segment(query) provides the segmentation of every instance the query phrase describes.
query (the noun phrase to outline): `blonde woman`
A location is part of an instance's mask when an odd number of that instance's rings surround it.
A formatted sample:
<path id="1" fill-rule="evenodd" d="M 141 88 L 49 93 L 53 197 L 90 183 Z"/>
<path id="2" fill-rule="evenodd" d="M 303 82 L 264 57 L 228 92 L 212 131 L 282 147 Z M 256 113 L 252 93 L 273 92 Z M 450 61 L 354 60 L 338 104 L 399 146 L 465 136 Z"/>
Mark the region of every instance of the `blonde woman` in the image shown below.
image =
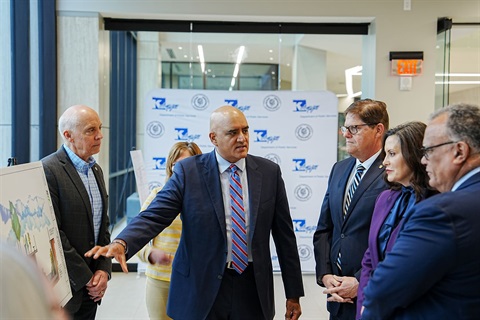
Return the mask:
<path id="1" fill-rule="evenodd" d="M 172 319 L 166 315 L 166 306 L 168 298 L 171 274 L 172 270 L 171 263 L 166 265 L 152 264 L 151 261 L 159 261 L 167 259 L 171 260 L 175 254 L 179 243 L 182 230 L 182 223 L 179 215 L 171 225 L 153 239 L 150 243 L 137 253 L 138 257 L 144 262 L 148 263 L 146 271 L 146 304 L 150 319 Z M 202 153 L 198 145 L 193 142 L 178 142 L 173 145 L 169 152 L 166 165 L 166 181 L 172 176 L 174 165 L 181 160 Z M 154 188 L 140 209 L 143 211 L 148 207 L 161 187 Z"/>

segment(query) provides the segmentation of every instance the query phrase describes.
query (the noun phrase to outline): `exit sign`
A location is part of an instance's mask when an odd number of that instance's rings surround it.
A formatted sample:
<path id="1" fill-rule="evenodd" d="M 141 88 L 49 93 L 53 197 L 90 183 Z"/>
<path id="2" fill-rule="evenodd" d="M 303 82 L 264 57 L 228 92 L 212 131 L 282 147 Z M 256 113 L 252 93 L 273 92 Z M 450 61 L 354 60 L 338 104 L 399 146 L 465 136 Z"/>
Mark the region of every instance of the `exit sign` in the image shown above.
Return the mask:
<path id="1" fill-rule="evenodd" d="M 414 76 L 421 75 L 423 70 L 423 59 L 392 59 L 391 62 L 391 71 L 392 75 L 405 76 Z"/>

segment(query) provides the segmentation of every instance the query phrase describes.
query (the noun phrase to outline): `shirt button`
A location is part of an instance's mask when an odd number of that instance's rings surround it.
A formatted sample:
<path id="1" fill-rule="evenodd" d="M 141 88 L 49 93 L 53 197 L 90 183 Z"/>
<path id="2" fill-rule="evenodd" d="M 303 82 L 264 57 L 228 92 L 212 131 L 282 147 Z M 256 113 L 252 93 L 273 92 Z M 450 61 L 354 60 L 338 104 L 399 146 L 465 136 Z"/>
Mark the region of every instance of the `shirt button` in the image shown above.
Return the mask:
<path id="1" fill-rule="evenodd" d="M 217 279 L 222 280 L 223 276 L 219 274 L 217 277 Z"/>

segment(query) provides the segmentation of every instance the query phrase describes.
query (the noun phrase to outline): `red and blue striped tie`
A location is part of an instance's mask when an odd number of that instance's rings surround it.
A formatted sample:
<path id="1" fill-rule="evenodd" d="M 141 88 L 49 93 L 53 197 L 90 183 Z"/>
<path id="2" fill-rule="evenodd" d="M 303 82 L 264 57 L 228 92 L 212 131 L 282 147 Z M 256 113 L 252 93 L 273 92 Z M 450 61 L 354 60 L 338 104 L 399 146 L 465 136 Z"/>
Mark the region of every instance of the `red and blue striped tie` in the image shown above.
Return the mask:
<path id="1" fill-rule="evenodd" d="M 232 239 L 232 266 L 240 275 L 248 265 L 247 241 L 246 232 L 245 210 L 244 209 L 242 187 L 239 174 L 238 173 L 238 169 L 236 165 L 232 164 L 229 168 L 230 173 L 229 177 L 230 189 L 230 205 L 231 211 L 232 231 L 231 235 Z"/>

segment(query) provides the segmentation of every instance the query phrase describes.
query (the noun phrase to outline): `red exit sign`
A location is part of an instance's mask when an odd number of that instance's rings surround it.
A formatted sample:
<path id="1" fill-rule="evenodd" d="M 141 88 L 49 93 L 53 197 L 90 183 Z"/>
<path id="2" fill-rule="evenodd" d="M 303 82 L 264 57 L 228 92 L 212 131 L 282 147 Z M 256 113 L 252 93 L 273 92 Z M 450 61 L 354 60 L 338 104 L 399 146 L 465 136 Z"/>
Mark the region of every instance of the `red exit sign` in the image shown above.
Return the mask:
<path id="1" fill-rule="evenodd" d="M 422 74 L 423 68 L 423 60 L 419 59 L 395 59 L 391 61 L 391 71 L 392 75 L 405 76 L 416 76 Z"/>

